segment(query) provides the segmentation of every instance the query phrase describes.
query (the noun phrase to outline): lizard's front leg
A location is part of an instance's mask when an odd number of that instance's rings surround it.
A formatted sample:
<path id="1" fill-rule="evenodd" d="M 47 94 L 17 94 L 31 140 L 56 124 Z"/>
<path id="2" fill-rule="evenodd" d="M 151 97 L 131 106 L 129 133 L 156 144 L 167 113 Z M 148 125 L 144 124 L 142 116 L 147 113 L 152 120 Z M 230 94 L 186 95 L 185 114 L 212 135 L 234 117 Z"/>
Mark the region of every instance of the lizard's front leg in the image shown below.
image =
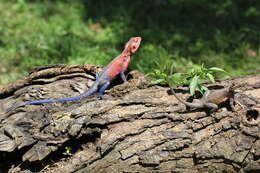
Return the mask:
<path id="1" fill-rule="evenodd" d="M 121 73 L 120 71 L 120 76 L 123 81 L 126 82 L 127 82 L 126 76 L 125 75 L 123 70 Z"/>
<path id="2" fill-rule="evenodd" d="M 218 109 L 218 105 L 213 103 L 204 103 L 206 107 L 210 109 L 210 112 L 214 112 Z"/>
<path id="3" fill-rule="evenodd" d="M 110 81 L 108 80 L 105 82 L 104 83 L 100 88 L 98 94 L 98 98 L 102 99 L 104 91 L 107 89 L 110 84 Z"/>

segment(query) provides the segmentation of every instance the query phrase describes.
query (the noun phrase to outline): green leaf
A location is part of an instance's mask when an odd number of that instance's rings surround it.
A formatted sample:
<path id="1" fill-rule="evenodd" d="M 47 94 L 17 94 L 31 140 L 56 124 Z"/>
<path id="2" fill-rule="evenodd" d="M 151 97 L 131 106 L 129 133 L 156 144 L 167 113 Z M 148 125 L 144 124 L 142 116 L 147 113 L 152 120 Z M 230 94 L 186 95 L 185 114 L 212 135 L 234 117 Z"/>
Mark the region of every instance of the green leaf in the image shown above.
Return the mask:
<path id="1" fill-rule="evenodd" d="M 175 74 L 171 75 L 171 78 L 177 80 L 183 80 L 183 73 L 173 73 Z"/>
<path id="2" fill-rule="evenodd" d="M 202 85 L 201 84 L 200 89 L 202 92 L 203 93 L 208 90 L 208 88 Z"/>
<path id="3" fill-rule="evenodd" d="M 150 83 L 154 85 L 159 84 L 165 84 L 166 82 L 166 80 L 164 79 L 158 79 L 153 81 Z"/>
<path id="4" fill-rule="evenodd" d="M 220 68 L 216 67 L 212 67 L 208 69 L 211 71 L 221 72 L 225 72 L 226 74 L 226 71 Z"/>
<path id="5" fill-rule="evenodd" d="M 145 76 L 154 76 L 154 72 L 150 72 L 150 73 L 145 74 Z"/>
<path id="6" fill-rule="evenodd" d="M 174 73 L 174 74 L 167 77 L 168 83 L 168 84 L 173 85 L 177 85 L 184 84 L 186 79 L 185 80 L 184 73 Z"/>
<path id="7" fill-rule="evenodd" d="M 195 93 L 196 89 L 198 86 L 199 75 L 198 77 L 197 75 L 193 77 L 189 86 L 190 90 L 190 92 L 193 96 Z"/>
<path id="8" fill-rule="evenodd" d="M 208 73 L 206 74 L 210 81 L 213 83 L 215 82 L 214 76 L 212 74 Z"/>

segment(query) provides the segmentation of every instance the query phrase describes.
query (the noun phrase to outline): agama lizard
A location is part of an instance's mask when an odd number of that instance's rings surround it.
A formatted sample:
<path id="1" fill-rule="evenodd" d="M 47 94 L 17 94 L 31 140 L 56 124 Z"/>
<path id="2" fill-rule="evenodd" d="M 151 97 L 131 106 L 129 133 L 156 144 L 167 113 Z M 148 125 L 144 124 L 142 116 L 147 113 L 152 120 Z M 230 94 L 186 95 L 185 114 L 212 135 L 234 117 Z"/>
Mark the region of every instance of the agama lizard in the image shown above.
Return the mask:
<path id="1" fill-rule="evenodd" d="M 232 84 L 222 89 L 215 90 L 213 91 L 207 90 L 204 94 L 202 98 L 200 100 L 196 99 L 191 103 L 192 102 L 187 102 L 179 98 L 172 87 L 170 87 L 171 92 L 176 98 L 179 101 L 185 105 L 191 108 L 195 108 L 198 109 L 203 108 L 207 108 L 211 110 L 211 111 L 215 111 L 218 109 L 218 105 L 221 103 L 225 102 L 226 100 L 230 99 L 230 105 L 232 109 L 234 109 L 233 100 L 231 97 L 231 94 L 233 90 L 239 86 L 234 87 L 234 85 Z"/>
<path id="2" fill-rule="evenodd" d="M 96 81 L 94 83 L 90 88 L 90 89 L 83 93 L 77 96 L 48 100 L 43 100 L 29 101 L 19 105 L 11 107 L 8 111 L 13 110 L 19 107 L 26 105 L 38 104 L 47 103 L 59 102 L 72 101 L 78 100 L 84 97 L 87 97 L 97 92 L 99 97 L 103 96 L 104 91 L 107 89 L 110 84 L 111 80 L 115 78 L 119 73 L 121 77 L 124 82 L 126 82 L 127 81 L 124 72 L 127 69 L 131 59 L 131 56 L 137 51 L 140 46 L 141 42 L 141 37 L 132 37 L 125 45 L 125 47 L 123 51 L 120 55 L 113 59 L 111 63 L 105 67 L 97 77 Z"/>

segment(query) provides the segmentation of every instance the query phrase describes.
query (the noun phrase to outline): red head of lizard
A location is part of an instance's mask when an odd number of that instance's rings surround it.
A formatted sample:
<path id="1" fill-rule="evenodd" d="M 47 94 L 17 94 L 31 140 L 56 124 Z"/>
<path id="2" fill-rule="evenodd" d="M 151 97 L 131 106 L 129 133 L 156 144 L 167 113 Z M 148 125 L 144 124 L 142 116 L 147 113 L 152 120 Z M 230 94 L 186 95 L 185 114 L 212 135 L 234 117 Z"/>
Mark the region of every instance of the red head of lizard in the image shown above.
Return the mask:
<path id="1" fill-rule="evenodd" d="M 133 38 L 129 38 L 131 39 L 126 43 L 125 48 L 123 52 L 129 54 L 129 56 L 130 56 L 136 52 L 140 46 L 142 38 L 141 40 L 141 37 L 131 37 Z"/>

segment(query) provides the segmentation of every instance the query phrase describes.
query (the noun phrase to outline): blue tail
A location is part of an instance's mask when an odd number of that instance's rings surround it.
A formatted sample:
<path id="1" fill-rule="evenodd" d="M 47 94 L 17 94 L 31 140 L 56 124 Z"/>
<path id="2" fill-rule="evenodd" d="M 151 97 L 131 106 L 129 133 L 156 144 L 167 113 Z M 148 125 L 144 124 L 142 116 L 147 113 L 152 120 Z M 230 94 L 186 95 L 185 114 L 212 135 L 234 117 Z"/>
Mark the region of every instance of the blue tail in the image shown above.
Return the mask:
<path id="1" fill-rule="evenodd" d="M 10 107 L 7 111 L 8 112 L 14 110 L 19 107 L 27 105 L 39 104 L 46 103 L 62 102 L 69 101 L 73 101 L 81 99 L 81 98 L 89 96 L 93 94 L 97 91 L 97 88 L 95 87 L 90 88 L 89 90 L 82 94 L 78 96 L 70 97 L 56 99 L 48 100 L 43 100 L 29 101 L 22 104 Z"/>
<path id="2" fill-rule="evenodd" d="M 43 100 L 33 101 L 25 102 L 24 105 L 38 104 L 47 103 L 59 102 L 72 101 L 78 100 L 84 97 L 85 97 L 89 96 L 93 94 L 98 90 L 94 88 L 90 88 L 88 91 L 78 96 L 70 97 L 56 99 L 48 100 Z"/>

